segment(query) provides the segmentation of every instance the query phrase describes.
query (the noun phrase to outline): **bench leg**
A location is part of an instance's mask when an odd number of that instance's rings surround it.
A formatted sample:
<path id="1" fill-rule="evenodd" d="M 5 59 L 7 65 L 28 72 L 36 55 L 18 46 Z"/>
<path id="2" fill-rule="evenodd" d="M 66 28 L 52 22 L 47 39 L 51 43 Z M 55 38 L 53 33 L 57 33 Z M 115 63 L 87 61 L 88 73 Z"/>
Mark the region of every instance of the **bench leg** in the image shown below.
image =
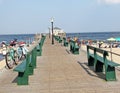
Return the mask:
<path id="1" fill-rule="evenodd" d="M 103 72 L 103 66 L 104 64 L 98 61 L 97 62 L 95 66 L 95 72 Z"/>
<path id="2" fill-rule="evenodd" d="M 17 84 L 20 85 L 28 85 L 28 75 L 24 74 L 26 73 L 20 72 L 18 73 Z"/>
<path id="3" fill-rule="evenodd" d="M 29 75 L 33 75 L 34 71 L 33 67 L 34 69 L 34 67 L 30 65 L 29 68 L 28 73 Z"/>
<path id="4" fill-rule="evenodd" d="M 65 46 L 65 43 L 63 43 L 63 46 Z"/>
<path id="5" fill-rule="evenodd" d="M 65 46 L 68 47 L 68 43 L 66 43 Z"/>
<path id="6" fill-rule="evenodd" d="M 42 49 L 41 47 L 39 51 L 37 51 L 37 56 L 41 56 L 42 54 Z"/>
<path id="7" fill-rule="evenodd" d="M 107 70 L 106 71 L 106 80 L 109 81 L 115 81 L 116 79 L 115 67 L 108 66 Z"/>
<path id="8" fill-rule="evenodd" d="M 94 66 L 94 58 L 90 57 L 89 59 L 88 57 L 88 66 Z"/>
<path id="9" fill-rule="evenodd" d="M 64 46 L 67 47 L 68 47 L 68 43 L 66 42 L 64 42 Z"/>
<path id="10" fill-rule="evenodd" d="M 79 48 L 75 48 L 74 50 L 74 54 L 79 54 Z"/>
<path id="11" fill-rule="evenodd" d="M 72 45 L 70 45 L 70 50 L 72 53 Z"/>
<path id="12" fill-rule="evenodd" d="M 73 54 L 74 50 L 74 49 L 72 45 L 70 46 L 70 50 Z"/>

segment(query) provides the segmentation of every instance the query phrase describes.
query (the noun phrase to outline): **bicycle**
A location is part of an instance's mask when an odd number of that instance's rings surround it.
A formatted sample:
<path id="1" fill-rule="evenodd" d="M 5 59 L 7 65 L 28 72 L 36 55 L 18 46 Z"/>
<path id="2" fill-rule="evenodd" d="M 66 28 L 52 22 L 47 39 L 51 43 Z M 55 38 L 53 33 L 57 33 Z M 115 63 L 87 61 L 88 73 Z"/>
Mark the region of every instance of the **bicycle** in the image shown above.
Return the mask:
<path id="1" fill-rule="evenodd" d="M 14 66 L 15 65 L 19 64 L 18 63 L 18 56 L 16 52 L 12 47 L 11 45 L 10 48 L 6 54 L 5 57 L 6 64 L 9 69 L 12 69 Z"/>
<path id="2" fill-rule="evenodd" d="M 25 46 L 20 46 L 16 49 L 14 49 L 11 45 L 8 50 L 8 51 L 5 56 L 6 64 L 9 69 L 11 69 L 15 66 L 13 65 L 17 65 L 19 62 L 20 61 L 26 58 L 26 56 L 24 52 L 27 51 L 29 51 L 23 47 Z"/>
<path id="3" fill-rule="evenodd" d="M 18 58 L 19 62 L 20 61 L 26 58 L 26 57 L 23 52 L 23 46 L 19 46 L 16 51 Z"/>

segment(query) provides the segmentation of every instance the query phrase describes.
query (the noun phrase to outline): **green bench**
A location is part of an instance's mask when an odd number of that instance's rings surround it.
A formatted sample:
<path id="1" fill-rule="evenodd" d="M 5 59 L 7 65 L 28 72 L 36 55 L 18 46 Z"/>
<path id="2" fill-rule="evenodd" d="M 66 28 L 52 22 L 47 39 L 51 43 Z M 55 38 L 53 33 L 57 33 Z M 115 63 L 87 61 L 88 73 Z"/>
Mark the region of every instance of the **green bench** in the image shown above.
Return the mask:
<path id="1" fill-rule="evenodd" d="M 116 66 L 120 66 L 120 64 L 114 62 L 107 59 L 107 56 L 109 56 L 108 53 L 109 52 L 104 50 L 91 46 L 87 45 L 87 52 L 88 62 L 88 66 L 94 66 L 95 73 L 96 72 L 105 72 L 105 77 L 106 81 L 112 81 L 116 80 L 116 76 L 115 69 Z M 94 53 L 90 53 L 90 50 L 94 51 L 92 52 Z M 98 55 L 101 54 L 102 54 L 102 56 Z"/>
<path id="2" fill-rule="evenodd" d="M 80 46 L 76 45 L 76 42 L 72 40 L 70 40 L 70 51 L 74 54 L 79 54 L 79 47 Z"/>
<path id="3" fill-rule="evenodd" d="M 68 47 L 68 42 L 66 41 L 64 41 L 64 46 L 67 47 Z"/>
<path id="4" fill-rule="evenodd" d="M 26 59 L 25 59 L 17 66 L 12 70 L 18 72 L 17 83 L 19 85 L 28 85 L 29 81 L 29 75 L 33 75 L 33 71 L 35 67 L 36 69 L 36 46 L 32 51 L 27 54 Z"/>
<path id="5" fill-rule="evenodd" d="M 59 43 L 62 43 L 62 39 L 60 37 L 59 39 Z"/>
<path id="6" fill-rule="evenodd" d="M 41 56 L 42 54 L 42 45 L 40 41 L 39 43 L 36 48 L 38 49 L 36 49 L 37 53 L 37 56 Z"/>
<path id="7" fill-rule="evenodd" d="M 63 44 L 66 48 L 68 46 L 68 42 L 64 36 L 63 38 Z"/>
<path id="8" fill-rule="evenodd" d="M 38 49 L 36 49 L 37 51 L 37 56 L 41 56 L 42 54 L 42 47 L 46 38 L 46 36 L 42 35 L 42 37 L 39 43 L 36 48 Z"/>
<path id="9" fill-rule="evenodd" d="M 28 85 L 28 74 L 27 73 L 29 72 L 25 71 L 26 69 L 26 59 L 13 70 L 18 72 L 17 83 L 19 85 Z"/>
<path id="10" fill-rule="evenodd" d="M 40 40 L 42 47 L 46 38 L 46 36 L 44 35 L 42 35 L 41 42 Z"/>
<path id="11" fill-rule="evenodd" d="M 59 41 L 59 36 L 54 36 L 55 40 L 58 41 Z"/>
<path id="12" fill-rule="evenodd" d="M 59 42 L 60 43 L 62 43 L 62 40 L 60 36 L 54 36 L 55 40 Z"/>

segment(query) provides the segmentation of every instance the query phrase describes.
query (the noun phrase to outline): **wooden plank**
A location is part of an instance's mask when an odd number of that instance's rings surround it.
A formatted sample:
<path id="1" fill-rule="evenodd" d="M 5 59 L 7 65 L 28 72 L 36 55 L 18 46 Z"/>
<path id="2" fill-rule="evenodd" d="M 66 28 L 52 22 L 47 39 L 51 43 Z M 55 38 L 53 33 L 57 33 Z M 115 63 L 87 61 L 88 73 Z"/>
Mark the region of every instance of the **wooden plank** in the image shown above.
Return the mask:
<path id="1" fill-rule="evenodd" d="M 14 67 L 14 71 L 20 72 L 24 72 L 26 68 L 26 60 L 27 59 L 23 60 L 23 62 L 19 64 L 15 69 Z"/>

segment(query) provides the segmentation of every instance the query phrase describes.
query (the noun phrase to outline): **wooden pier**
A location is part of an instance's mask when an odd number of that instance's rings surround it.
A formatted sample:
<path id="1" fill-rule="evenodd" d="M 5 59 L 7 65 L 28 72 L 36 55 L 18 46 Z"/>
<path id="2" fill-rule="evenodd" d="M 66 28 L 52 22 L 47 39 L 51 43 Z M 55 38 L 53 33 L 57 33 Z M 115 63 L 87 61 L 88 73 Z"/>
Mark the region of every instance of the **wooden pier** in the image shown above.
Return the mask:
<path id="1" fill-rule="evenodd" d="M 73 54 L 69 51 L 69 47 L 64 47 L 60 42 L 59 44 L 56 40 L 54 45 L 51 44 L 51 37 L 50 39 L 48 35 L 43 46 L 42 55 L 43 56 L 37 56 L 37 66 L 35 70 L 34 71 L 34 75 L 29 76 L 29 85 L 26 85 L 18 86 L 16 82 L 18 73 L 13 71 L 11 68 L 11 70 L 7 69 L 4 68 L 0 70 L 0 93 L 120 93 L 120 69 L 116 67 L 116 71 L 117 81 L 114 81 L 106 82 L 104 78 L 105 78 L 104 73 L 96 73 L 94 72 L 92 67 L 88 67 L 87 62 L 87 57 L 86 52 L 80 49 L 80 53 L 79 55 L 75 55 Z"/>

